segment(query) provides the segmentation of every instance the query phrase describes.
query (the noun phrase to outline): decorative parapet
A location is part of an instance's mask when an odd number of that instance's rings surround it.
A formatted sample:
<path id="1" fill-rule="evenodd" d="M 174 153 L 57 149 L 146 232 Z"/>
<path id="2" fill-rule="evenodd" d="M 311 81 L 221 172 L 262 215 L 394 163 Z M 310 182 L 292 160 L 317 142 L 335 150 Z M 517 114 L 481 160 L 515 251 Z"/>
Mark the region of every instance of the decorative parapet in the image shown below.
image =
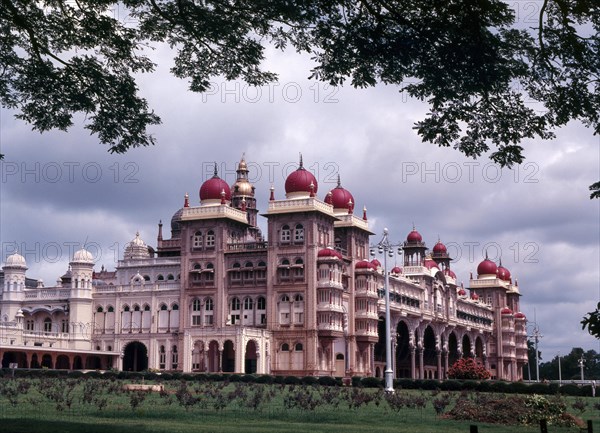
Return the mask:
<path id="1" fill-rule="evenodd" d="M 223 218 L 228 218 L 248 225 L 248 221 L 246 212 L 231 207 L 223 204 L 224 205 L 207 206 L 203 206 L 183 208 L 181 219 L 183 221 L 208 219 Z"/>

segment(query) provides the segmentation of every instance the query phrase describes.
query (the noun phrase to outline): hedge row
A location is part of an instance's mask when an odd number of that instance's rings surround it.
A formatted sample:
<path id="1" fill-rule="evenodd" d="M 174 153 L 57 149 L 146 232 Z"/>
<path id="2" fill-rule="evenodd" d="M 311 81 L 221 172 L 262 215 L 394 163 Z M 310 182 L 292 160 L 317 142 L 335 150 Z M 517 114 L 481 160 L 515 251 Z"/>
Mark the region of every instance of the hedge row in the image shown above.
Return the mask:
<path id="1" fill-rule="evenodd" d="M 170 381 L 175 380 L 198 381 L 218 381 L 277 384 L 342 386 L 342 379 L 328 376 L 313 377 L 281 376 L 250 374 L 191 373 L 171 372 L 160 373 L 154 372 L 98 371 L 81 371 L 34 369 L 17 369 L 13 371 L 5 368 L 0 370 L 0 377 L 11 377 L 14 372 L 14 377 L 28 377 L 32 378 L 45 377 L 121 379 L 140 381 Z M 540 394 L 545 395 L 558 393 L 571 396 L 592 396 L 592 386 L 588 385 L 580 387 L 574 384 L 565 384 L 561 386 L 555 383 L 538 383 L 528 384 L 521 382 L 486 381 L 464 380 L 448 380 L 442 381 L 432 380 L 394 379 L 394 389 L 409 389 L 455 391 L 470 390 L 482 392 L 492 392 L 512 394 Z M 351 382 L 352 386 L 368 388 L 384 388 L 383 379 L 372 377 L 352 377 Z M 597 393 L 600 397 L 600 388 Z"/>

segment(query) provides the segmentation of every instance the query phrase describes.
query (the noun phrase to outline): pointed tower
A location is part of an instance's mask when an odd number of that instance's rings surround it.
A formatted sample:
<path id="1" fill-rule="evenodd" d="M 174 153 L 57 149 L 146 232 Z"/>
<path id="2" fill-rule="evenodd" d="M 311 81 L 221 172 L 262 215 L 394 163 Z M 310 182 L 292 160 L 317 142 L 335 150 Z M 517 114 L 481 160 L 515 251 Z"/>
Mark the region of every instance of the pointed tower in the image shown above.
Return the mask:
<path id="1" fill-rule="evenodd" d="M 6 262 L 2 269 L 4 273 L 4 284 L 2 297 L 3 303 L 1 320 L 6 321 L 12 321 L 16 320 L 16 314 L 20 309 L 25 298 L 26 271 L 27 269 L 25 258 L 18 253 L 14 253 L 6 258 Z"/>
<path id="2" fill-rule="evenodd" d="M 260 231 L 257 226 L 257 220 L 258 210 L 256 207 L 255 188 L 250 182 L 248 176 L 249 171 L 245 160 L 245 156 L 243 154 L 236 171 L 237 177 L 235 182 L 231 187 L 231 206 L 238 209 L 246 212 L 248 217 L 248 222 L 250 226 L 249 231 L 252 236 L 257 240 L 260 236 Z"/>
<path id="3" fill-rule="evenodd" d="M 408 235 L 403 247 L 404 257 L 404 266 L 423 266 L 425 258 L 425 253 L 427 249 L 426 244 L 422 241 L 422 237 L 413 224 L 413 229 Z"/>

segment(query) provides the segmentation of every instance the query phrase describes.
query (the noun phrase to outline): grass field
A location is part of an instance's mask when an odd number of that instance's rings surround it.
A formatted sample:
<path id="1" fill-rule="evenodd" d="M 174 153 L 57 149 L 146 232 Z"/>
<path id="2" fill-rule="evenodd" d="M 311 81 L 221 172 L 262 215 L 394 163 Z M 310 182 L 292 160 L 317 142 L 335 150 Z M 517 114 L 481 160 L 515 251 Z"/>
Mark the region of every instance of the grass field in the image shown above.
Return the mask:
<path id="1" fill-rule="evenodd" d="M 262 432 L 285 433 L 289 432 L 334 433 L 408 432 L 413 433 L 468 432 L 471 424 L 478 425 L 479 433 L 540 432 L 539 425 L 497 425 L 446 419 L 435 412 L 434 401 L 442 395 L 451 401 L 444 410 L 449 411 L 460 396 L 461 392 L 397 391 L 404 401 L 395 411 L 380 390 L 369 389 L 251 384 L 197 383 L 165 382 L 165 393 L 122 392 L 123 381 L 58 379 L 22 379 L 0 379 L 0 432 L 37 432 L 136 433 L 165 432 L 247 433 Z M 569 397 L 565 400 L 569 412 L 585 420 L 592 419 L 596 431 L 600 432 L 600 410 L 593 408 L 598 399 Z M 580 432 L 580 428 L 549 425 L 549 432 Z M 463 394 L 462 398 L 477 398 L 475 393 Z M 573 403 L 580 404 L 577 409 L 572 408 Z"/>

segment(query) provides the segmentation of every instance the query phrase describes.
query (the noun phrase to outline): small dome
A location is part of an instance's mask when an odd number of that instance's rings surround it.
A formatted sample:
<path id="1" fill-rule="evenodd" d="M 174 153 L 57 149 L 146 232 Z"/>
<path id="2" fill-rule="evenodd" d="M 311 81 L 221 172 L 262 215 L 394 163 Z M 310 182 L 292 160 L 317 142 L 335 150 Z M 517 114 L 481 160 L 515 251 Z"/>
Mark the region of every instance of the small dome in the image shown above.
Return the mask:
<path id="1" fill-rule="evenodd" d="M 510 271 L 507 268 L 503 267 L 501 263 L 500 264 L 497 268 L 497 273 L 496 273 L 498 278 L 504 281 L 510 281 L 511 277 Z"/>
<path id="2" fill-rule="evenodd" d="M 435 268 L 439 268 L 438 267 L 437 263 L 433 260 L 429 258 L 426 258 L 424 262 L 424 266 L 429 269 Z"/>
<path id="3" fill-rule="evenodd" d="M 176 234 L 180 234 L 181 230 L 181 224 L 182 218 L 183 208 L 180 208 L 179 210 L 174 213 L 171 219 L 171 231 L 172 237 L 177 237 Z"/>
<path id="4" fill-rule="evenodd" d="M 93 264 L 94 262 L 93 256 L 90 252 L 85 249 L 80 249 L 74 253 L 72 262 L 84 263 Z"/>
<path id="5" fill-rule="evenodd" d="M 375 259 L 372 260 L 371 263 L 372 264 L 374 269 L 377 269 L 381 267 L 381 264 L 379 260 L 375 258 Z"/>
<path id="6" fill-rule="evenodd" d="M 222 193 L 224 192 L 224 197 L 226 201 L 231 201 L 231 193 L 229 185 L 217 175 L 217 167 L 215 163 L 214 173 L 213 177 L 205 181 L 202 185 L 199 191 L 199 195 L 201 204 L 209 200 L 217 202 L 217 200 L 220 202 L 222 198 Z"/>
<path id="7" fill-rule="evenodd" d="M 255 189 L 253 185 L 249 182 L 248 177 L 248 170 L 244 155 L 239 163 L 236 171 L 237 173 L 237 178 L 235 183 L 231 187 L 231 192 L 232 196 L 247 196 L 254 197 Z"/>
<path id="8" fill-rule="evenodd" d="M 6 258 L 5 266 L 8 267 L 26 267 L 26 262 L 25 258 L 21 255 L 17 253 L 14 253 Z"/>
<path id="9" fill-rule="evenodd" d="M 408 234 L 407 238 L 407 242 L 409 243 L 413 243 L 422 242 L 422 237 L 420 233 L 413 227 L 413 230 Z"/>
<path id="10" fill-rule="evenodd" d="M 457 293 L 458 293 L 459 296 L 466 296 L 466 290 L 462 288 L 460 288 Z"/>
<path id="11" fill-rule="evenodd" d="M 497 271 L 497 265 L 486 257 L 486 259 L 481 262 L 480 263 L 477 268 L 477 271 L 478 275 L 496 275 Z"/>
<path id="12" fill-rule="evenodd" d="M 516 319 L 526 320 L 526 318 L 525 314 L 521 312 L 517 312 L 514 316 L 515 320 Z"/>
<path id="13" fill-rule="evenodd" d="M 510 308 L 506 307 L 502 309 L 501 312 L 502 315 L 512 315 L 513 313 L 513 312 Z"/>
<path id="14" fill-rule="evenodd" d="M 434 253 L 441 254 L 445 254 L 447 253 L 447 249 L 445 245 L 439 240 L 438 241 L 435 245 L 434 244 L 433 251 Z"/>
<path id="15" fill-rule="evenodd" d="M 479 300 L 479 295 L 476 294 L 478 293 L 472 293 L 471 295 L 471 299 L 476 301 Z"/>
<path id="16" fill-rule="evenodd" d="M 133 240 L 129 242 L 125 249 L 124 259 L 142 259 L 151 257 L 149 248 L 145 242 L 141 238 L 139 232 L 136 232 L 136 236 Z"/>
<path id="17" fill-rule="evenodd" d="M 316 195 L 318 188 L 318 183 L 314 175 L 303 167 L 302 159 L 301 157 L 299 168 L 291 173 L 286 179 L 285 184 L 286 197 L 289 198 L 303 196 L 307 196 L 311 193 Z"/>
<path id="18" fill-rule="evenodd" d="M 336 187 L 329 192 L 326 196 L 324 201 L 329 204 L 333 205 L 334 209 L 347 210 L 352 206 L 353 207 L 355 202 L 354 198 L 350 192 L 341 186 L 340 178 L 338 174 L 338 182 Z"/>
<path id="19" fill-rule="evenodd" d="M 457 277 L 456 275 L 451 269 L 447 268 L 444 270 L 444 274 L 454 279 L 458 278 Z"/>
<path id="20" fill-rule="evenodd" d="M 372 263 L 365 259 L 356 263 L 355 268 L 356 269 L 376 269 Z"/>
<path id="21" fill-rule="evenodd" d="M 318 257 L 321 258 L 335 258 L 342 259 L 342 257 L 341 253 L 332 248 L 323 248 L 325 249 L 321 249 L 318 253 Z"/>
<path id="22" fill-rule="evenodd" d="M 391 273 L 394 274 L 399 275 L 403 273 L 402 269 L 400 267 L 396 266 L 393 269 L 392 267 Z"/>

